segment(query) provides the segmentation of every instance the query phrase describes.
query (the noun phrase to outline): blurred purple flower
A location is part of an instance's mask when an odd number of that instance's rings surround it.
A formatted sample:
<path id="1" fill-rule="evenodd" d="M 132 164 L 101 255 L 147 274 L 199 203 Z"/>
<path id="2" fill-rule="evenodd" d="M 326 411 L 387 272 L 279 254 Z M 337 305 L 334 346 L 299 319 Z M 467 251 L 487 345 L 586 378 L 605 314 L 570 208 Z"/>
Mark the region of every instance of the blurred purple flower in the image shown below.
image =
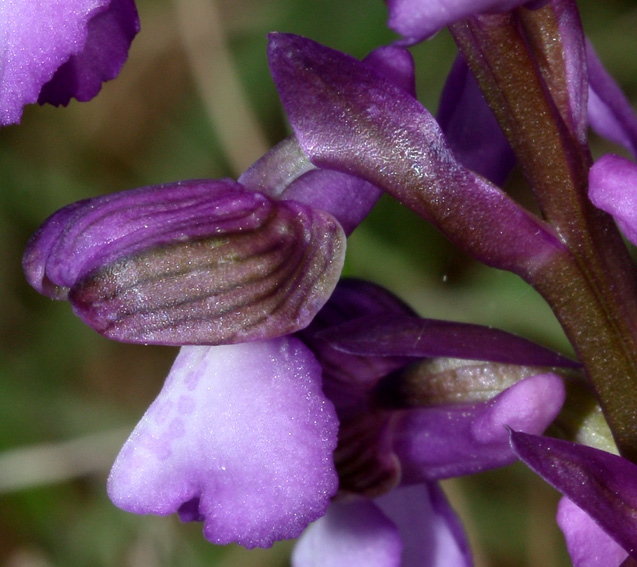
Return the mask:
<path id="1" fill-rule="evenodd" d="M 0 6 L 0 29 L 4 44 L 0 52 L 0 125 L 19 123 L 24 105 L 36 102 L 66 105 L 72 96 L 81 101 L 88 101 L 98 93 L 102 83 L 116 77 L 125 61 L 132 40 L 139 30 L 139 20 L 133 0 L 62 0 L 48 1 L 8 0 Z"/>
<path id="2" fill-rule="evenodd" d="M 563 532 L 575 567 L 619 567 L 629 554 L 637 560 L 637 465 L 617 455 L 586 446 L 557 439 L 511 431 L 511 445 L 518 457 L 541 477 L 564 495 L 558 513 L 558 521 Z"/>
<path id="3" fill-rule="evenodd" d="M 599 159 L 592 167 L 589 174 L 589 197 L 595 206 L 611 214 L 628 240 L 637 246 L 637 165 L 625 158 L 609 154 Z"/>
<path id="4" fill-rule="evenodd" d="M 524 5 L 530 8 L 540 7 L 545 4 L 547 0 L 385 0 L 389 9 L 389 27 L 403 36 L 406 44 L 413 44 L 428 38 L 444 27 L 458 21 L 477 14 L 509 11 Z"/>

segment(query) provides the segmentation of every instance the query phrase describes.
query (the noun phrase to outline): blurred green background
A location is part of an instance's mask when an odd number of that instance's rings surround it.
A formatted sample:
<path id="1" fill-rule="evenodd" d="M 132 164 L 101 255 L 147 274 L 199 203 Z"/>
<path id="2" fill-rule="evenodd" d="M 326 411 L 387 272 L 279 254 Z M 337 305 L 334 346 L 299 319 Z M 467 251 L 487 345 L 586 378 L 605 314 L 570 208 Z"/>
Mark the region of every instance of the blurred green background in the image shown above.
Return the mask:
<path id="1" fill-rule="evenodd" d="M 202 540 L 199 524 L 182 524 L 175 518 L 136 517 L 116 509 L 105 496 L 105 479 L 120 445 L 159 390 L 177 349 L 123 345 L 104 340 L 74 317 L 69 306 L 42 298 L 24 282 L 20 257 L 29 236 L 50 213 L 74 200 L 135 187 L 189 178 L 235 176 L 289 131 L 266 65 L 266 33 L 272 30 L 297 32 L 361 58 L 374 47 L 396 38 L 385 26 L 386 8 L 381 0 L 137 0 L 142 28 L 119 79 L 107 84 L 97 98 L 88 104 L 71 103 L 67 109 L 33 106 L 26 108 L 21 125 L 0 129 L 0 567 L 110 567 L 286 565 L 291 542 L 282 542 L 270 550 L 247 551 L 236 546 L 216 547 Z M 387 197 L 350 239 L 346 272 L 384 284 L 413 305 L 422 315 L 496 325 L 558 349 L 569 350 L 557 324 L 540 298 L 516 277 L 482 267 L 453 248 L 432 228 Z M 475 549 L 478 567 L 569 565 L 561 537 L 554 524 L 556 494 L 521 466 L 444 484 L 462 516 Z M 632 100 L 637 102 L 637 11 L 634 0 L 580 1 L 584 24 L 601 57 Z M 447 33 L 443 31 L 429 42 L 413 49 L 417 61 L 419 97 L 432 112 L 456 49 Z M 617 149 L 595 139 L 595 155 Z M 511 188 L 522 183 L 518 175 L 512 176 Z"/>

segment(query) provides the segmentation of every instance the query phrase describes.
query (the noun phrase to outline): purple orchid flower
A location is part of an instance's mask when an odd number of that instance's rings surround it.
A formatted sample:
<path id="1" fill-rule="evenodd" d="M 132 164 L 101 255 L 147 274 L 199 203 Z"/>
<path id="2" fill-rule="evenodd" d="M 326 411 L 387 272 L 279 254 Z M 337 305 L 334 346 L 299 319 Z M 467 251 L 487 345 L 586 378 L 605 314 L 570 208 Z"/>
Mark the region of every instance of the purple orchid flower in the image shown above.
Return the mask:
<path id="1" fill-rule="evenodd" d="M 273 149 L 242 175 L 239 180 L 188 181 L 140 189 L 82 201 L 66 207 L 49 218 L 30 241 L 23 261 L 27 278 L 37 290 L 56 299 L 68 299 L 79 317 L 110 338 L 129 342 L 225 346 L 183 348 L 160 395 L 125 446 L 113 468 L 108 493 L 120 507 L 140 513 L 179 514 L 184 520 L 204 520 L 205 537 L 216 542 L 237 541 L 248 547 L 271 545 L 274 540 L 298 535 L 308 523 L 323 514 L 338 483 L 331 454 L 336 444 L 336 419 L 332 405 L 321 391 L 321 369 L 311 353 L 291 333 L 306 326 L 331 294 L 342 268 L 346 235 L 358 225 L 380 196 L 380 190 L 363 180 L 334 171 L 315 169 L 292 137 Z M 371 59 L 390 80 L 413 92 L 413 64 L 404 49 L 382 48 Z"/>
<path id="2" fill-rule="evenodd" d="M 133 0 L 60 0 L 35 4 L 24 0 L 5 1 L 0 9 L 0 27 L 4 43 L 0 56 L 0 125 L 19 123 L 24 105 L 36 102 L 67 105 L 71 97 L 87 102 L 99 92 L 102 83 L 116 77 L 125 61 L 132 40 L 139 30 L 139 20 Z"/>
<path id="3" fill-rule="evenodd" d="M 471 564 L 465 535 L 434 480 L 508 464 L 515 459 L 508 442 L 507 425 L 540 433 L 555 418 L 563 402 L 564 388 L 559 377 L 527 369 L 532 375 L 485 402 L 441 404 L 420 394 L 418 404 L 430 403 L 431 407 L 398 408 L 396 390 L 402 370 L 424 352 L 502 358 L 506 343 L 513 358 L 537 365 L 573 365 L 572 361 L 511 335 L 485 328 L 448 323 L 447 332 L 437 332 L 441 327 L 421 319 L 421 329 L 408 328 L 402 336 L 377 321 L 378 350 L 371 355 L 354 353 L 362 324 L 369 328 L 379 314 L 415 319 L 407 307 L 382 288 L 363 282 L 343 280 L 309 326 L 292 337 L 217 347 L 183 347 L 163 389 L 122 450 L 109 477 L 109 495 L 118 506 L 135 513 L 178 514 L 184 521 L 204 521 L 204 535 L 214 543 L 238 542 L 248 547 L 271 545 L 274 540 L 298 536 L 311 521 L 319 519 L 300 542 L 293 564 L 300 566 L 312 565 L 344 546 L 350 550 L 341 558 L 354 557 L 362 542 L 373 538 L 379 547 L 378 565 L 398 565 L 404 545 L 402 566 L 428 555 L 451 553 L 463 567 Z M 482 370 L 479 397 L 490 394 L 486 369 Z M 331 524 L 353 520 L 348 532 L 335 534 Z M 426 537 L 436 544 L 423 549 L 419 538 Z M 419 498 L 400 514 L 405 499 Z M 476 376 L 475 360 L 465 374 Z M 508 371 L 508 380 L 520 378 L 516 372 Z M 413 340 L 416 332 L 424 339 L 420 344 Z M 347 505 L 339 501 L 344 497 L 355 499 Z M 338 501 L 327 506 L 338 489 Z M 493 381 L 491 390 L 503 387 Z M 314 556 L 316 545 L 324 550 Z"/>
<path id="4" fill-rule="evenodd" d="M 537 374 L 542 366 L 575 366 L 575 362 L 518 337 L 486 327 L 416 318 L 410 309 L 386 291 L 370 283 L 343 279 L 324 308 L 319 312 L 309 327 L 296 334 L 308 345 L 323 368 L 323 389 L 336 408 L 340 426 L 334 459 L 339 479 L 339 492 L 327 512 L 303 534 L 293 554 L 293 566 L 344 565 L 352 562 L 382 566 L 441 565 L 468 566 L 472 564 L 465 533 L 435 481 L 503 466 L 516 460 L 508 443 L 507 425 L 515 423 L 523 430 L 543 430 L 557 416 L 565 396 L 562 380 L 553 374 Z M 441 357 L 458 357 L 451 366 L 436 367 Z M 532 367 L 510 366 L 512 360 Z"/>
<path id="5" fill-rule="evenodd" d="M 637 523 L 635 519 L 637 507 L 637 465 L 615 454 L 571 442 L 511 431 L 511 445 L 518 457 L 540 476 L 565 496 L 560 503 L 558 521 L 567 541 L 567 545 L 575 567 L 620 567 L 628 556 L 637 559 Z"/>

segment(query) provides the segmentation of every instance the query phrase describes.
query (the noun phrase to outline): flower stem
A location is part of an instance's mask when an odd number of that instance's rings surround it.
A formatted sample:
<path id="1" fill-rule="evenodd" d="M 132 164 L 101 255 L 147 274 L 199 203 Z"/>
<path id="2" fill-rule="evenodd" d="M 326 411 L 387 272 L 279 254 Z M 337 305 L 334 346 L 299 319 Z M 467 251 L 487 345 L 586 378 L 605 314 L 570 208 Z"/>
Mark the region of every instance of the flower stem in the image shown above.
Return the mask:
<path id="1" fill-rule="evenodd" d="M 531 11 L 521 9 L 511 14 L 480 16 L 452 25 L 452 33 L 511 144 L 524 173 L 532 188 L 544 217 L 555 229 L 572 255 L 545 267 L 533 284 L 552 307 L 585 367 L 621 453 L 637 463 L 637 273 L 612 219 L 594 207 L 587 198 L 588 171 L 592 162 L 588 148 L 581 135 L 586 126 L 585 118 L 578 119 L 578 102 L 572 93 L 573 86 L 564 71 L 564 49 L 554 49 L 555 38 L 562 39 L 556 15 L 550 5 L 541 10 Z M 567 31 L 578 40 L 579 22 L 574 22 Z"/>

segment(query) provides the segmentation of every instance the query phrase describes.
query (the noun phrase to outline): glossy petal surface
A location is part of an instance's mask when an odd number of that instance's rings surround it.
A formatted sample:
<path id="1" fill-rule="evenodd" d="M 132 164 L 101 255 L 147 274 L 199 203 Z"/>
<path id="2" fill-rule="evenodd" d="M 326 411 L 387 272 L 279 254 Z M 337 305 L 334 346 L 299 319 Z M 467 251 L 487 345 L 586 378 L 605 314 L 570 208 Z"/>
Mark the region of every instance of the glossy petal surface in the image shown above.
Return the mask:
<path id="1" fill-rule="evenodd" d="M 71 56 L 69 60 L 60 67 L 50 81 L 44 85 L 38 99 L 39 104 L 48 103 L 55 105 L 67 105 L 72 97 L 80 101 L 88 101 L 97 95 L 101 88 L 103 82 L 113 79 L 118 75 L 128 55 L 128 51 L 133 39 L 140 29 L 140 25 L 134 0 L 110 0 L 108 8 L 91 19 L 88 24 L 88 35 L 86 43 L 80 52 Z"/>
<path id="2" fill-rule="evenodd" d="M 564 534 L 568 550 L 574 567 L 620 567 L 623 561 L 628 557 L 628 553 L 597 525 L 594 520 L 568 498 L 564 497 L 560 501 L 557 516 L 557 522 Z"/>
<path id="3" fill-rule="evenodd" d="M 585 446 L 561 440 L 512 431 L 511 436 L 511 444 L 518 457 L 534 471 L 566 496 L 589 515 L 602 529 L 635 558 L 637 558 L 637 520 L 637 465 L 616 455 Z"/>
<path id="4" fill-rule="evenodd" d="M 206 539 L 221 544 L 236 542 L 248 547 L 271 545 L 277 539 L 295 537 L 311 522 L 322 515 L 338 485 L 331 456 L 336 443 L 337 420 L 333 407 L 321 392 L 321 368 L 307 348 L 293 337 L 218 347 L 184 347 L 177 359 L 164 387 L 124 446 L 114 465 L 108 484 L 109 495 L 116 505 L 131 512 L 165 515 L 179 511 L 185 520 L 203 520 Z"/>
<path id="5" fill-rule="evenodd" d="M 560 378 L 552 374 L 541 374 L 524 379 L 487 402 L 414 410 L 407 412 L 396 420 L 394 449 L 403 466 L 403 481 L 409 483 L 471 474 L 509 464 L 516 459 L 509 445 L 507 427 L 538 433 L 543 432 L 559 413 L 564 400 L 564 386 Z"/>
<path id="6" fill-rule="evenodd" d="M 625 158 L 609 154 L 599 159 L 592 167 L 589 174 L 589 197 L 595 206 L 611 214 L 628 240 L 637 245 L 637 165 Z"/>
<path id="7" fill-rule="evenodd" d="M 328 214 L 291 201 L 274 201 L 259 193 L 251 193 L 231 180 L 193 181 L 138 189 L 76 203 L 54 214 L 32 238 L 25 254 L 24 267 L 30 283 L 39 291 L 56 298 L 68 297 L 78 315 L 98 332 L 120 341 L 165 344 L 214 344 L 260 339 L 290 333 L 306 326 L 328 298 L 339 278 L 344 258 L 345 236 L 339 224 Z"/>

